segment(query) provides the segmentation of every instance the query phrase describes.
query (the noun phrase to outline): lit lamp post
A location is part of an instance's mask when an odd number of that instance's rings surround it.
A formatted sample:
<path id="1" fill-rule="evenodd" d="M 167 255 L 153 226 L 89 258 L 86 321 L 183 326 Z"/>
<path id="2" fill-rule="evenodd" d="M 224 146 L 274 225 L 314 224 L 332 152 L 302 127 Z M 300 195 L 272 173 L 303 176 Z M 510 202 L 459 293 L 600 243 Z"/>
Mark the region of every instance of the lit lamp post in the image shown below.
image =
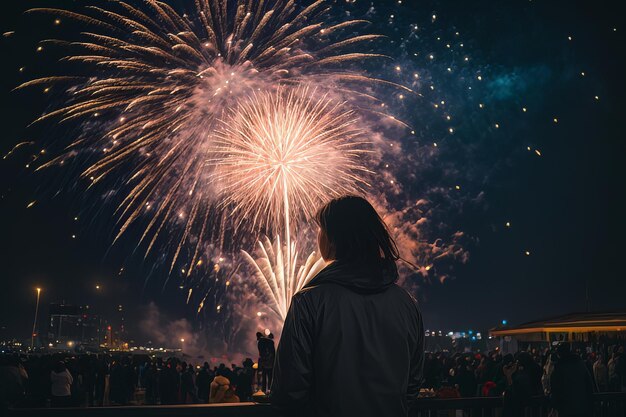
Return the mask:
<path id="1" fill-rule="evenodd" d="M 181 345 L 181 355 L 183 354 L 184 346 L 185 339 L 183 338 L 180 339 Z"/>
<path id="2" fill-rule="evenodd" d="M 34 340 L 36 328 L 38 314 L 38 310 L 40 298 L 41 288 L 37 287 L 39 288 L 36 288 L 37 295 L 36 300 L 36 307 L 33 325 L 31 336 L 31 351 L 33 350 L 34 346 Z"/>

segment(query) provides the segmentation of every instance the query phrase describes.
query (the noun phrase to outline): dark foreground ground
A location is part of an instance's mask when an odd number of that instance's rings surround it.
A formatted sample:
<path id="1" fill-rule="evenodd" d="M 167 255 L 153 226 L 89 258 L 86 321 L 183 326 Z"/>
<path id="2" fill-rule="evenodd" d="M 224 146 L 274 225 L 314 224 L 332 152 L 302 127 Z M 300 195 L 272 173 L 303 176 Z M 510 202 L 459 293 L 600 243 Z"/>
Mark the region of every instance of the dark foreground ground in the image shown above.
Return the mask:
<path id="1" fill-rule="evenodd" d="M 179 405 L 167 406 L 128 406 L 84 408 L 72 408 L 16 409 L 8 410 L 7 417 L 25 417 L 29 416 L 48 417 L 76 417 L 80 416 L 101 417 L 200 417 L 274 417 L 278 415 L 271 405 L 250 403 L 228 404 Z M 502 415 L 502 398 L 494 397 L 479 397 L 477 398 L 443 399 L 435 398 L 424 398 L 419 400 L 412 416 L 417 417 L 432 417 L 442 415 L 455 415 L 454 410 L 463 410 L 463 415 L 469 417 L 479 416 L 484 417 Z M 593 417 L 626 417 L 626 392 L 619 393 L 598 393 L 594 394 L 595 407 Z M 544 397 L 536 397 L 527 405 L 522 415 L 530 415 L 538 417 L 548 416 L 550 412 L 549 401 Z"/>

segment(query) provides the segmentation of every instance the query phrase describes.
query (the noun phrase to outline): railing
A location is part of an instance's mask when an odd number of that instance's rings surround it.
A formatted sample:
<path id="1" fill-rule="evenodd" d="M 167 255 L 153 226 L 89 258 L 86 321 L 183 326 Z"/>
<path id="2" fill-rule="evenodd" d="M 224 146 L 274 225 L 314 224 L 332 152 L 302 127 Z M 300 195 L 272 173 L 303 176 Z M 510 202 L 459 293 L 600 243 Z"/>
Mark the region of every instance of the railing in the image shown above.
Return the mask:
<path id="1" fill-rule="evenodd" d="M 246 403 L 230 404 L 146 406 L 134 406 L 75 408 L 10 409 L 7 417 L 26 417 L 30 416 L 45 417 L 76 417 L 80 416 L 99 417 L 233 417 L 275 417 L 275 413 L 272 407 L 266 404 Z M 424 398 L 418 400 L 412 417 L 501 417 L 503 413 L 503 402 L 501 397 L 477 397 L 452 399 Z M 594 393 L 594 410 L 593 417 L 626 417 L 626 393 Z M 550 412 L 549 400 L 544 397 L 535 397 L 516 415 L 527 417 L 547 417 Z"/>

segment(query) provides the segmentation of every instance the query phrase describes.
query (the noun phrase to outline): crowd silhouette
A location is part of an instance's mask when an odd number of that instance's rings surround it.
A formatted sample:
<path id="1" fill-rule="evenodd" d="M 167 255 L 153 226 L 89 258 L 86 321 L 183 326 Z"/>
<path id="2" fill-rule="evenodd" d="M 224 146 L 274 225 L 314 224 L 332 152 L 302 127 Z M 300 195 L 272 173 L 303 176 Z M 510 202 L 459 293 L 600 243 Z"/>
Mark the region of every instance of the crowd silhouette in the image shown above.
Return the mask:
<path id="1" fill-rule="evenodd" d="M 257 364 L 249 357 L 240 364 L 212 366 L 207 363 L 194 363 L 174 357 L 156 358 L 145 355 L 109 354 L 87 354 L 77 355 L 65 353 L 34 355 L 5 355 L 0 357 L 0 387 L 3 406 L 24 407 L 70 407 L 91 406 L 220 403 L 251 401 L 255 391 L 269 392 L 275 351 L 273 338 L 257 335 L 260 354 Z M 504 355 L 497 350 L 489 352 L 426 352 L 422 395 L 443 398 L 478 397 L 504 397 L 505 407 L 516 408 L 521 406 L 533 396 L 546 395 L 551 398 L 555 408 L 560 408 L 565 416 L 571 408 L 583 410 L 591 405 L 590 393 L 599 391 L 626 392 L 626 359 L 623 345 L 608 346 L 600 352 L 592 352 L 587 349 L 570 349 L 570 344 L 564 343 L 552 349 L 532 349 Z"/>

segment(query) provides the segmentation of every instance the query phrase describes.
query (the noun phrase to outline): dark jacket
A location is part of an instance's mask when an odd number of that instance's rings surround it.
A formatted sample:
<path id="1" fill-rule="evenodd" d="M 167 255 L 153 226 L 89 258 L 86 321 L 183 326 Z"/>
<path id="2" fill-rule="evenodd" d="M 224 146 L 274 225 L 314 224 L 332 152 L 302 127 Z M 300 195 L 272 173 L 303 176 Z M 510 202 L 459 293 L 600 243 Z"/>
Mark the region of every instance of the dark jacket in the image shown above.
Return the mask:
<path id="1" fill-rule="evenodd" d="M 423 373 L 424 337 L 422 319 L 415 300 L 403 289 L 396 285 L 397 271 L 393 263 L 384 268 L 377 265 L 352 264 L 336 261 L 325 268 L 301 291 L 293 297 L 277 350 L 271 399 L 273 404 L 283 408 L 284 414 L 289 415 L 384 417 L 406 416 L 413 401 L 418 395 Z"/>
<path id="2" fill-rule="evenodd" d="M 593 400 L 594 382 L 583 361 L 577 356 L 573 354 L 568 354 L 567 356 L 560 358 L 556 364 L 551 377 L 551 394 L 554 407 L 558 410 L 559 416 L 578 415 L 590 415 L 593 408 Z"/>

